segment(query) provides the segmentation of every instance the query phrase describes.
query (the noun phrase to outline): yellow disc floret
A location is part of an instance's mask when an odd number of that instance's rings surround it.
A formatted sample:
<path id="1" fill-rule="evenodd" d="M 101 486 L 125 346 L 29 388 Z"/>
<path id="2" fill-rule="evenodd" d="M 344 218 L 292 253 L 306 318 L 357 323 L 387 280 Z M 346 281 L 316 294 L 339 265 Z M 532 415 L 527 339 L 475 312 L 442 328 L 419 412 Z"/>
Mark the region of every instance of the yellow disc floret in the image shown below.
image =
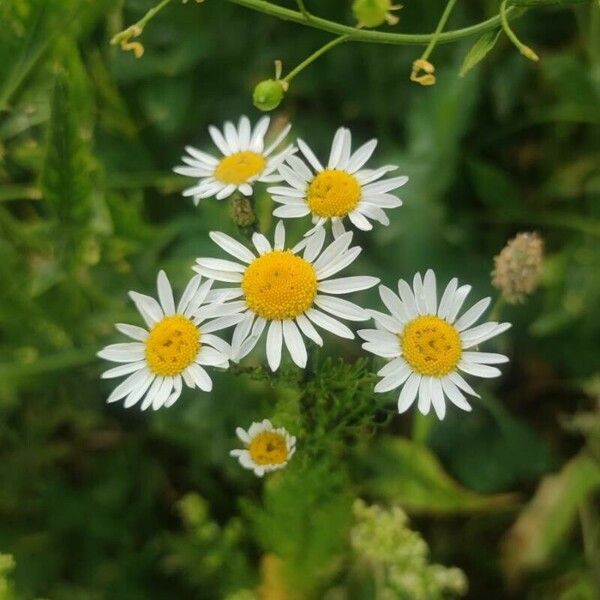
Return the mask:
<path id="1" fill-rule="evenodd" d="M 420 316 L 407 324 L 399 337 L 403 356 L 416 373 L 423 375 L 441 377 L 453 371 L 460 359 L 462 352 L 462 346 L 459 334 L 455 327 L 436 316 Z"/>
<path id="2" fill-rule="evenodd" d="M 155 374 L 161 376 L 172 376 L 180 373 L 194 361 L 200 349 L 200 333 L 197 327 L 188 319 L 181 315 L 167 316 L 153 326 L 146 341 L 146 359 L 149 369 Z"/>
<path id="3" fill-rule="evenodd" d="M 250 441 L 248 449 L 251 457 L 255 464 L 260 465 L 278 465 L 284 463 L 288 458 L 288 452 L 287 441 L 283 435 L 274 431 L 265 431 L 258 434 Z"/>
<path id="4" fill-rule="evenodd" d="M 314 267 L 307 261 L 288 250 L 283 251 L 277 250 L 265 254 L 255 259 L 247 268 L 243 276 L 242 287 L 248 307 L 259 316 L 269 320 L 280 320 L 291 319 L 305 312 L 313 304 L 317 291 L 317 279 Z"/>
<path id="5" fill-rule="evenodd" d="M 261 173 L 264 169 L 266 165 L 266 159 L 260 154 L 250 151 L 242 151 L 230 155 L 223 158 L 215 169 L 214 176 L 217 180 L 223 183 L 239 185 L 246 182 L 251 178 Z"/>
<path id="6" fill-rule="evenodd" d="M 341 170 L 327 169 L 315 176 L 308 187 L 307 200 L 308 205 L 314 215 L 328 218 L 345 216 L 356 208 L 361 197 L 361 186 L 355 177 Z"/>

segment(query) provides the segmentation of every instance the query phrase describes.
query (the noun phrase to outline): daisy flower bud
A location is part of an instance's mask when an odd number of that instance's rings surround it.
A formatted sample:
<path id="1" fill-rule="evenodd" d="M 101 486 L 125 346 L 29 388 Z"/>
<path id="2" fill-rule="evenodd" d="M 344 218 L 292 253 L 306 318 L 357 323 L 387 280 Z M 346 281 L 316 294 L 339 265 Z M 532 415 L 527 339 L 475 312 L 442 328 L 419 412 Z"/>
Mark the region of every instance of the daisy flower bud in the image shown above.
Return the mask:
<path id="1" fill-rule="evenodd" d="M 398 18 L 390 13 L 402 7 L 392 5 L 390 0 L 354 0 L 352 6 L 352 10 L 359 26 L 371 28 L 377 27 L 386 22 L 390 25 L 398 23 Z"/>
<path id="2" fill-rule="evenodd" d="M 253 102 L 256 108 L 262 111 L 267 112 L 275 109 L 281 102 L 284 96 L 285 90 L 285 83 L 279 80 L 270 79 L 259 82 L 253 91 Z"/>
<path id="3" fill-rule="evenodd" d="M 233 199 L 231 206 L 231 216 L 234 223 L 239 227 L 248 227 L 254 224 L 256 220 L 256 216 L 253 209 L 251 201 L 247 198 L 243 196 L 238 196 Z"/>
<path id="4" fill-rule="evenodd" d="M 532 294 L 538 286 L 543 264 L 543 239 L 536 233 L 525 232 L 519 234 L 508 242 L 501 252 L 494 259 L 495 268 L 492 272 L 492 284 L 501 291 L 503 296 L 508 303 L 513 304 L 523 303 L 527 295 Z"/>

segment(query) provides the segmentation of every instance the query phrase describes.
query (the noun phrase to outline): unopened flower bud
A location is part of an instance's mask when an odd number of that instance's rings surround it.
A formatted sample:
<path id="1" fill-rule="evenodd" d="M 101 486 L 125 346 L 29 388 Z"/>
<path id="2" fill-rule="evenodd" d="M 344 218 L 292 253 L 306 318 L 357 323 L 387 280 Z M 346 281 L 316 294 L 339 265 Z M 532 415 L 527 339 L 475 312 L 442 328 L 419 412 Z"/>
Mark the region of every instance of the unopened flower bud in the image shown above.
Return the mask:
<path id="1" fill-rule="evenodd" d="M 543 241 L 537 233 L 524 232 L 511 239 L 502 250 L 494 259 L 494 269 L 492 273 L 492 284 L 500 290 L 505 300 L 511 304 L 522 303 L 538 286 L 541 274 L 543 262 Z"/>
<path id="2" fill-rule="evenodd" d="M 231 218 L 238 227 L 248 227 L 254 224 L 256 218 L 251 201 L 247 197 L 241 196 L 235 196 L 231 205 Z"/>
<path id="3" fill-rule="evenodd" d="M 253 102 L 256 108 L 266 112 L 275 109 L 281 102 L 283 98 L 285 90 L 285 83 L 279 80 L 269 79 L 258 83 L 253 92 Z"/>
<path id="4" fill-rule="evenodd" d="M 398 22 L 398 18 L 390 13 L 391 11 L 401 8 L 401 6 L 395 6 L 391 4 L 391 0 L 354 0 L 352 7 L 353 14 L 357 21 L 359 26 L 371 28 L 377 27 L 386 22 L 391 25 Z"/>

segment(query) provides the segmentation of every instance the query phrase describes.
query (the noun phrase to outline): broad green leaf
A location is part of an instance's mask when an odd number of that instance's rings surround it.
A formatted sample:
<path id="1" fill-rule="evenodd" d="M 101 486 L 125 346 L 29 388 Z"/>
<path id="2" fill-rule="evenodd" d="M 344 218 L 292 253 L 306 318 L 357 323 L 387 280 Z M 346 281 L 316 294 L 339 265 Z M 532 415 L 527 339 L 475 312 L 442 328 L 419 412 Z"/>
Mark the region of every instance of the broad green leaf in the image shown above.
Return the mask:
<path id="1" fill-rule="evenodd" d="M 525 508 L 507 534 L 503 545 L 504 563 L 507 575 L 514 580 L 524 573 L 544 566 L 554 553 L 566 539 L 570 532 L 580 507 L 585 500 L 600 489 L 600 464 L 589 455 L 582 452 L 566 464 L 560 472 L 546 477 L 542 480 L 533 498 Z"/>
<path id="2" fill-rule="evenodd" d="M 519 207 L 519 190 L 511 178 L 504 172 L 494 165 L 478 159 L 470 159 L 467 163 L 468 170 L 471 181 L 480 200 L 492 208 L 499 209 L 504 213 L 508 210 L 516 211 Z"/>
<path id="3" fill-rule="evenodd" d="M 485 496 L 471 491 L 461 486 L 448 475 L 436 457 L 427 447 L 403 438 L 384 438 L 380 444 L 366 451 L 362 457 L 362 466 L 360 478 L 366 494 L 391 503 L 397 503 L 407 510 L 414 513 L 460 513 L 476 511 L 491 511 L 500 510 L 514 505 L 516 498 L 511 494 L 505 494 Z"/>
<path id="4" fill-rule="evenodd" d="M 464 77 L 468 72 L 487 56 L 487 55 L 494 47 L 500 35 L 501 30 L 487 32 L 481 36 L 469 50 L 465 57 L 459 73 L 459 77 Z"/>

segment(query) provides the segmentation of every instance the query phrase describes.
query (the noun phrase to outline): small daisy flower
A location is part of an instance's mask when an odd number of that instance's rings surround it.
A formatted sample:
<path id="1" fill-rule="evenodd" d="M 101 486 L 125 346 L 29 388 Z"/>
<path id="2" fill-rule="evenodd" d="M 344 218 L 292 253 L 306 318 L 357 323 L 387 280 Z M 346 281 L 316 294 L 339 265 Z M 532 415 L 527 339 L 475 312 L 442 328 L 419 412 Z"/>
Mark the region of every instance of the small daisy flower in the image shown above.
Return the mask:
<path id="1" fill-rule="evenodd" d="M 489 322 L 473 326 L 489 306 L 491 298 L 485 298 L 477 302 L 459 317 L 458 314 L 471 288 L 468 284 L 459 287 L 456 277 L 449 282 L 438 305 L 436 291 L 436 278 L 433 270 L 428 270 L 423 279 L 419 273 L 414 276 L 413 287 L 403 280 L 398 281 L 399 296 L 385 286 L 379 286 L 380 296 L 390 314 L 369 310 L 379 328 L 358 331 L 359 336 L 366 340 L 362 347 L 371 353 L 392 360 L 377 373 L 382 378 L 375 388 L 375 392 L 385 392 L 402 386 L 398 402 L 398 413 L 406 412 L 418 396 L 418 411 L 427 415 L 432 404 L 439 420 L 445 417 L 445 396 L 458 407 L 466 411 L 472 410 L 464 394 L 479 397 L 458 371 L 484 378 L 498 377 L 501 370 L 491 365 L 508 362 L 508 358 L 500 354 L 468 350 L 507 330 L 512 325 L 505 323 Z"/>
<path id="2" fill-rule="evenodd" d="M 291 125 L 287 125 L 270 145 L 265 149 L 264 138 L 270 123 L 269 117 L 262 117 L 252 131 L 249 119 L 245 116 L 241 116 L 237 128 L 229 121 L 224 124 L 223 132 L 214 126 L 209 126 L 209 132 L 215 144 L 222 154 L 222 158 L 217 158 L 190 146 L 186 146 L 187 156 L 182 157 L 184 165 L 173 168 L 176 173 L 198 179 L 198 183 L 182 192 L 184 196 L 192 196 L 196 206 L 201 199 L 214 196 L 219 200 L 227 198 L 237 190 L 246 196 L 251 196 L 254 182 L 278 182 L 283 180 L 277 172 L 278 165 L 296 151 L 292 144 L 278 153 L 273 153 L 290 131 Z"/>
<path id="3" fill-rule="evenodd" d="M 336 296 L 370 288 L 380 281 L 374 277 L 360 276 L 331 279 L 331 277 L 352 263 L 361 252 L 361 247 L 351 247 L 353 232 L 345 233 L 323 250 L 325 231 L 322 227 L 291 249 L 285 247 L 285 229 L 281 221 L 276 226 L 273 247 L 263 234 L 255 233 L 252 239 L 257 254 L 222 232 L 210 232 L 211 239 L 239 262 L 212 258 L 198 258 L 194 268 L 198 273 L 218 281 L 235 283 L 236 287 L 221 289 L 223 301 L 243 297 L 243 319 L 235 328 L 232 340 L 232 359 L 238 361 L 253 349 L 265 329 L 267 329 L 266 352 L 270 368 L 274 371 L 280 366 L 283 342 L 296 365 L 302 368 L 306 367 L 307 353 L 302 334 L 322 346 L 322 339 L 314 325 L 344 338 L 352 339 L 355 334 L 337 318 L 360 322 L 370 317 L 362 307 Z"/>
<path id="4" fill-rule="evenodd" d="M 127 324 L 117 324 L 116 329 L 135 341 L 109 345 L 97 354 L 101 358 L 121 364 L 104 372 L 101 378 L 112 378 L 128 375 L 113 391 L 106 401 L 110 403 L 123 399 L 125 408 L 130 408 L 142 400 L 141 409 L 145 410 L 151 406 L 155 410 L 173 405 L 180 397 L 183 382 L 190 388 L 196 387 L 207 392 L 212 389 L 212 382 L 204 367 L 209 365 L 227 369 L 231 347 L 213 333 L 235 324 L 240 320 L 238 307 L 206 302 L 211 300 L 211 279 L 201 284 L 201 276 L 192 277 L 176 307 L 171 286 L 165 272 L 160 270 L 157 280 L 159 302 L 151 297 L 133 291 L 129 294 L 149 329 Z"/>
<path id="5" fill-rule="evenodd" d="M 265 473 L 283 469 L 295 452 L 296 437 L 290 435 L 285 428 L 274 428 L 270 421 L 266 419 L 260 423 L 254 422 L 247 431 L 240 427 L 236 428 L 236 433 L 240 440 L 246 445 L 246 449 L 235 449 L 230 451 L 230 456 L 237 457 L 242 467 L 254 471 L 256 476 L 262 477 Z"/>
<path id="6" fill-rule="evenodd" d="M 347 217 L 356 228 L 367 231 L 372 229 L 371 219 L 388 226 L 389 220 L 383 209 L 401 207 L 402 201 L 389 193 L 405 184 L 409 180 L 405 175 L 380 181 L 386 173 L 398 168 L 392 164 L 375 169 L 362 169 L 376 148 L 377 140 L 370 140 L 351 154 L 351 132 L 345 128 L 339 128 L 334 137 L 326 169 L 303 140 L 298 139 L 297 144 L 309 165 L 297 156 L 286 156 L 286 164 L 279 165 L 279 172 L 290 187 L 276 186 L 267 189 L 273 196 L 273 200 L 281 205 L 274 210 L 273 215 L 283 218 L 299 218 L 310 214 L 316 229 L 331 219 L 334 236 L 339 237 L 344 231 L 343 221 Z"/>

